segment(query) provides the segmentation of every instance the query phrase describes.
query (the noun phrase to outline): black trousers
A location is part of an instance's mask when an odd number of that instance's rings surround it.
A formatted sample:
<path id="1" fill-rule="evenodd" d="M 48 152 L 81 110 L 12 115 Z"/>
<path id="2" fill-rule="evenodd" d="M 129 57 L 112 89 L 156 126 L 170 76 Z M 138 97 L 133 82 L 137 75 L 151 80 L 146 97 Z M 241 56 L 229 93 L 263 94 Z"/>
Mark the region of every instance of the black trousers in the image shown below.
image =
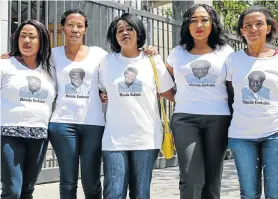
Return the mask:
<path id="1" fill-rule="evenodd" d="M 172 118 L 171 125 L 177 150 L 180 172 L 180 181 L 179 185 L 180 191 L 180 199 L 220 199 L 221 177 L 222 179 L 223 163 L 224 157 L 227 146 L 228 134 L 228 128 L 230 124 L 231 116 L 215 115 L 203 115 L 180 113 L 175 113 Z"/>

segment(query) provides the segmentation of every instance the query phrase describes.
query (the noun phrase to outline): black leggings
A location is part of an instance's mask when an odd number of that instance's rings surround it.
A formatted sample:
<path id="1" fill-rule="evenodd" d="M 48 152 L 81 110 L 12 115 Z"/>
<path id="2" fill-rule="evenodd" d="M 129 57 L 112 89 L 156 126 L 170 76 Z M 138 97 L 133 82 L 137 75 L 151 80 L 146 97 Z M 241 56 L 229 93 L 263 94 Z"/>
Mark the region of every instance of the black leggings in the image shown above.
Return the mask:
<path id="1" fill-rule="evenodd" d="M 231 116 L 215 115 L 203 115 L 180 113 L 175 113 L 172 118 L 171 125 L 177 150 L 180 172 L 180 181 L 179 185 L 180 191 L 180 199 L 219 199 L 220 197 L 221 180 L 223 168 L 223 163 L 225 152 L 227 147 L 228 133 L 228 128 L 230 124 Z"/>

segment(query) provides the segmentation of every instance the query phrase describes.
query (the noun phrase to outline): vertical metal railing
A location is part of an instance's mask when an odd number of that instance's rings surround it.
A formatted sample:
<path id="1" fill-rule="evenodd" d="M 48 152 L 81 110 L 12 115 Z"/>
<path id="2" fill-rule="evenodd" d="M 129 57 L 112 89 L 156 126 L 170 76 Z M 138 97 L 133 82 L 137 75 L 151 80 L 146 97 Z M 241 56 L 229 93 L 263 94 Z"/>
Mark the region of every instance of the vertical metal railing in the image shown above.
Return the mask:
<path id="1" fill-rule="evenodd" d="M 57 20 L 57 13 L 58 15 L 57 10 L 57 0 L 55 0 L 54 3 L 54 24 L 53 22 L 54 26 L 54 46 L 57 46 L 57 23 L 58 25 Z"/>
<path id="2" fill-rule="evenodd" d="M 31 3 L 33 2 L 29 1 L 28 2 L 28 5 L 27 14 L 28 12 L 27 16 L 28 14 L 27 18 L 28 20 L 31 19 Z"/>
<path id="3" fill-rule="evenodd" d="M 36 19 L 39 20 L 40 20 L 40 5 L 41 1 L 37 0 L 36 1 Z"/>
<path id="4" fill-rule="evenodd" d="M 18 6 L 18 22 L 17 20 L 18 26 L 21 24 L 21 16 L 22 18 L 21 11 L 21 0 L 18 0 L 17 4 Z"/>
<path id="5" fill-rule="evenodd" d="M 48 1 L 46 1 L 44 2 L 45 8 L 44 6 L 45 12 L 45 14 L 44 19 L 46 28 L 48 29 L 49 19 L 48 21 L 49 15 L 49 9 L 48 4 L 49 6 Z"/>
<path id="6" fill-rule="evenodd" d="M 9 24 L 8 22 L 8 39 L 9 37 L 8 42 L 8 48 L 6 49 L 10 50 L 10 39 L 12 32 L 11 28 L 12 14 L 12 3 L 10 0 L 8 3 L 9 10 L 8 15 Z"/>

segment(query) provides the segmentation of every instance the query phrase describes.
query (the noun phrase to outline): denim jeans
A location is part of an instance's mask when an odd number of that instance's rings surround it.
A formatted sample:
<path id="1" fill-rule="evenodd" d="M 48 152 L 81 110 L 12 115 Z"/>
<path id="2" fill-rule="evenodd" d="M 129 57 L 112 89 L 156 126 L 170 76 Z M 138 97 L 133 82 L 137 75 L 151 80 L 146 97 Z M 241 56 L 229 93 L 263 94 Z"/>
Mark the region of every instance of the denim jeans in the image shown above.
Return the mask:
<path id="1" fill-rule="evenodd" d="M 60 175 L 60 199 L 77 199 L 77 188 L 79 168 L 79 160 L 80 158 L 81 180 L 85 197 L 87 199 L 101 199 L 102 197 L 101 191 L 102 191 L 100 178 L 101 166 L 101 146 L 104 127 L 102 126 L 75 124 L 57 123 L 49 123 L 49 138 L 57 157 L 59 165 Z"/>
<path id="2" fill-rule="evenodd" d="M 1 176 L 2 190 L 1 199 L 33 199 L 33 194 L 34 188 L 44 160 L 47 149 L 48 144 L 48 140 L 44 139 L 39 139 L 25 138 L 5 136 L 1 136 Z"/>
<path id="3" fill-rule="evenodd" d="M 127 191 L 129 185 L 129 195 L 130 199 L 150 199 L 150 187 L 152 176 L 153 167 L 158 155 L 159 150 L 155 149 L 154 150 L 122 151 L 103 151 L 104 171 L 104 199 L 126 199 Z"/>
<path id="4" fill-rule="evenodd" d="M 180 199 L 220 199 L 220 191 L 224 157 L 227 146 L 228 136 L 228 129 L 231 117 L 230 116 L 216 115 L 204 115 L 180 113 L 175 113 L 172 118 L 171 125 L 176 146 L 180 170 L 180 181 L 179 185 L 180 191 Z"/>
<path id="5" fill-rule="evenodd" d="M 262 170 L 264 177 L 264 190 L 266 199 L 278 199 L 278 133 L 269 136 L 264 138 L 254 139 L 243 139 L 229 138 L 229 146 L 232 152 L 237 170 L 239 179 L 241 199 L 260 199 L 262 194 Z"/>

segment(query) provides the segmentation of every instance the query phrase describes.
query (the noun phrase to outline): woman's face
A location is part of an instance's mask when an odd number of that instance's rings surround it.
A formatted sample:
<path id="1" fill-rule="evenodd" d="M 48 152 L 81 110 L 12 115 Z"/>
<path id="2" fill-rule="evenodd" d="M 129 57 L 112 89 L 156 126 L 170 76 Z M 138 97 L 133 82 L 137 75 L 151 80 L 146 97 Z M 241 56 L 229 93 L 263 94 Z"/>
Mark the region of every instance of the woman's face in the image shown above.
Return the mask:
<path id="1" fill-rule="evenodd" d="M 200 7 L 197 8 L 191 18 L 191 22 L 189 26 L 189 29 L 190 33 L 194 40 L 203 40 L 208 38 L 211 32 L 212 26 L 212 24 L 211 19 L 209 14 L 206 10 L 205 8 L 200 6 Z"/>
<path id="2" fill-rule="evenodd" d="M 75 14 L 71 14 L 66 17 L 65 23 L 62 29 L 65 35 L 66 41 L 69 44 L 78 44 L 83 43 L 83 37 L 86 32 L 85 21 L 85 17 L 77 13 Z"/>
<path id="3" fill-rule="evenodd" d="M 117 22 L 116 38 L 118 43 L 121 47 L 122 48 L 128 47 L 132 47 L 136 46 L 137 49 L 137 33 L 134 29 L 134 28 L 130 26 L 127 22 L 123 20 L 119 20 L 118 24 Z"/>
<path id="4" fill-rule="evenodd" d="M 271 30 L 271 26 L 267 24 L 266 18 L 264 14 L 260 12 L 254 12 L 245 16 L 243 20 L 243 26 L 241 29 L 241 33 L 242 35 L 246 40 L 248 44 L 254 44 L 264 42 L 265 44 L 267 34 L 269 34 Z"/>
<path id="5" fill-rule="evenodd" d="M 39 52 L 40 44 L 39 39 L 39 35 L 37 30 L 33 25 L 27 24 L 28 25 L 24 25 L 20 32 L 19 37 L 18 43 L 19 47 L 19 50 L 22 55 L 28 57 L 33 56 L 37 56 L 38 50 Z"/>

